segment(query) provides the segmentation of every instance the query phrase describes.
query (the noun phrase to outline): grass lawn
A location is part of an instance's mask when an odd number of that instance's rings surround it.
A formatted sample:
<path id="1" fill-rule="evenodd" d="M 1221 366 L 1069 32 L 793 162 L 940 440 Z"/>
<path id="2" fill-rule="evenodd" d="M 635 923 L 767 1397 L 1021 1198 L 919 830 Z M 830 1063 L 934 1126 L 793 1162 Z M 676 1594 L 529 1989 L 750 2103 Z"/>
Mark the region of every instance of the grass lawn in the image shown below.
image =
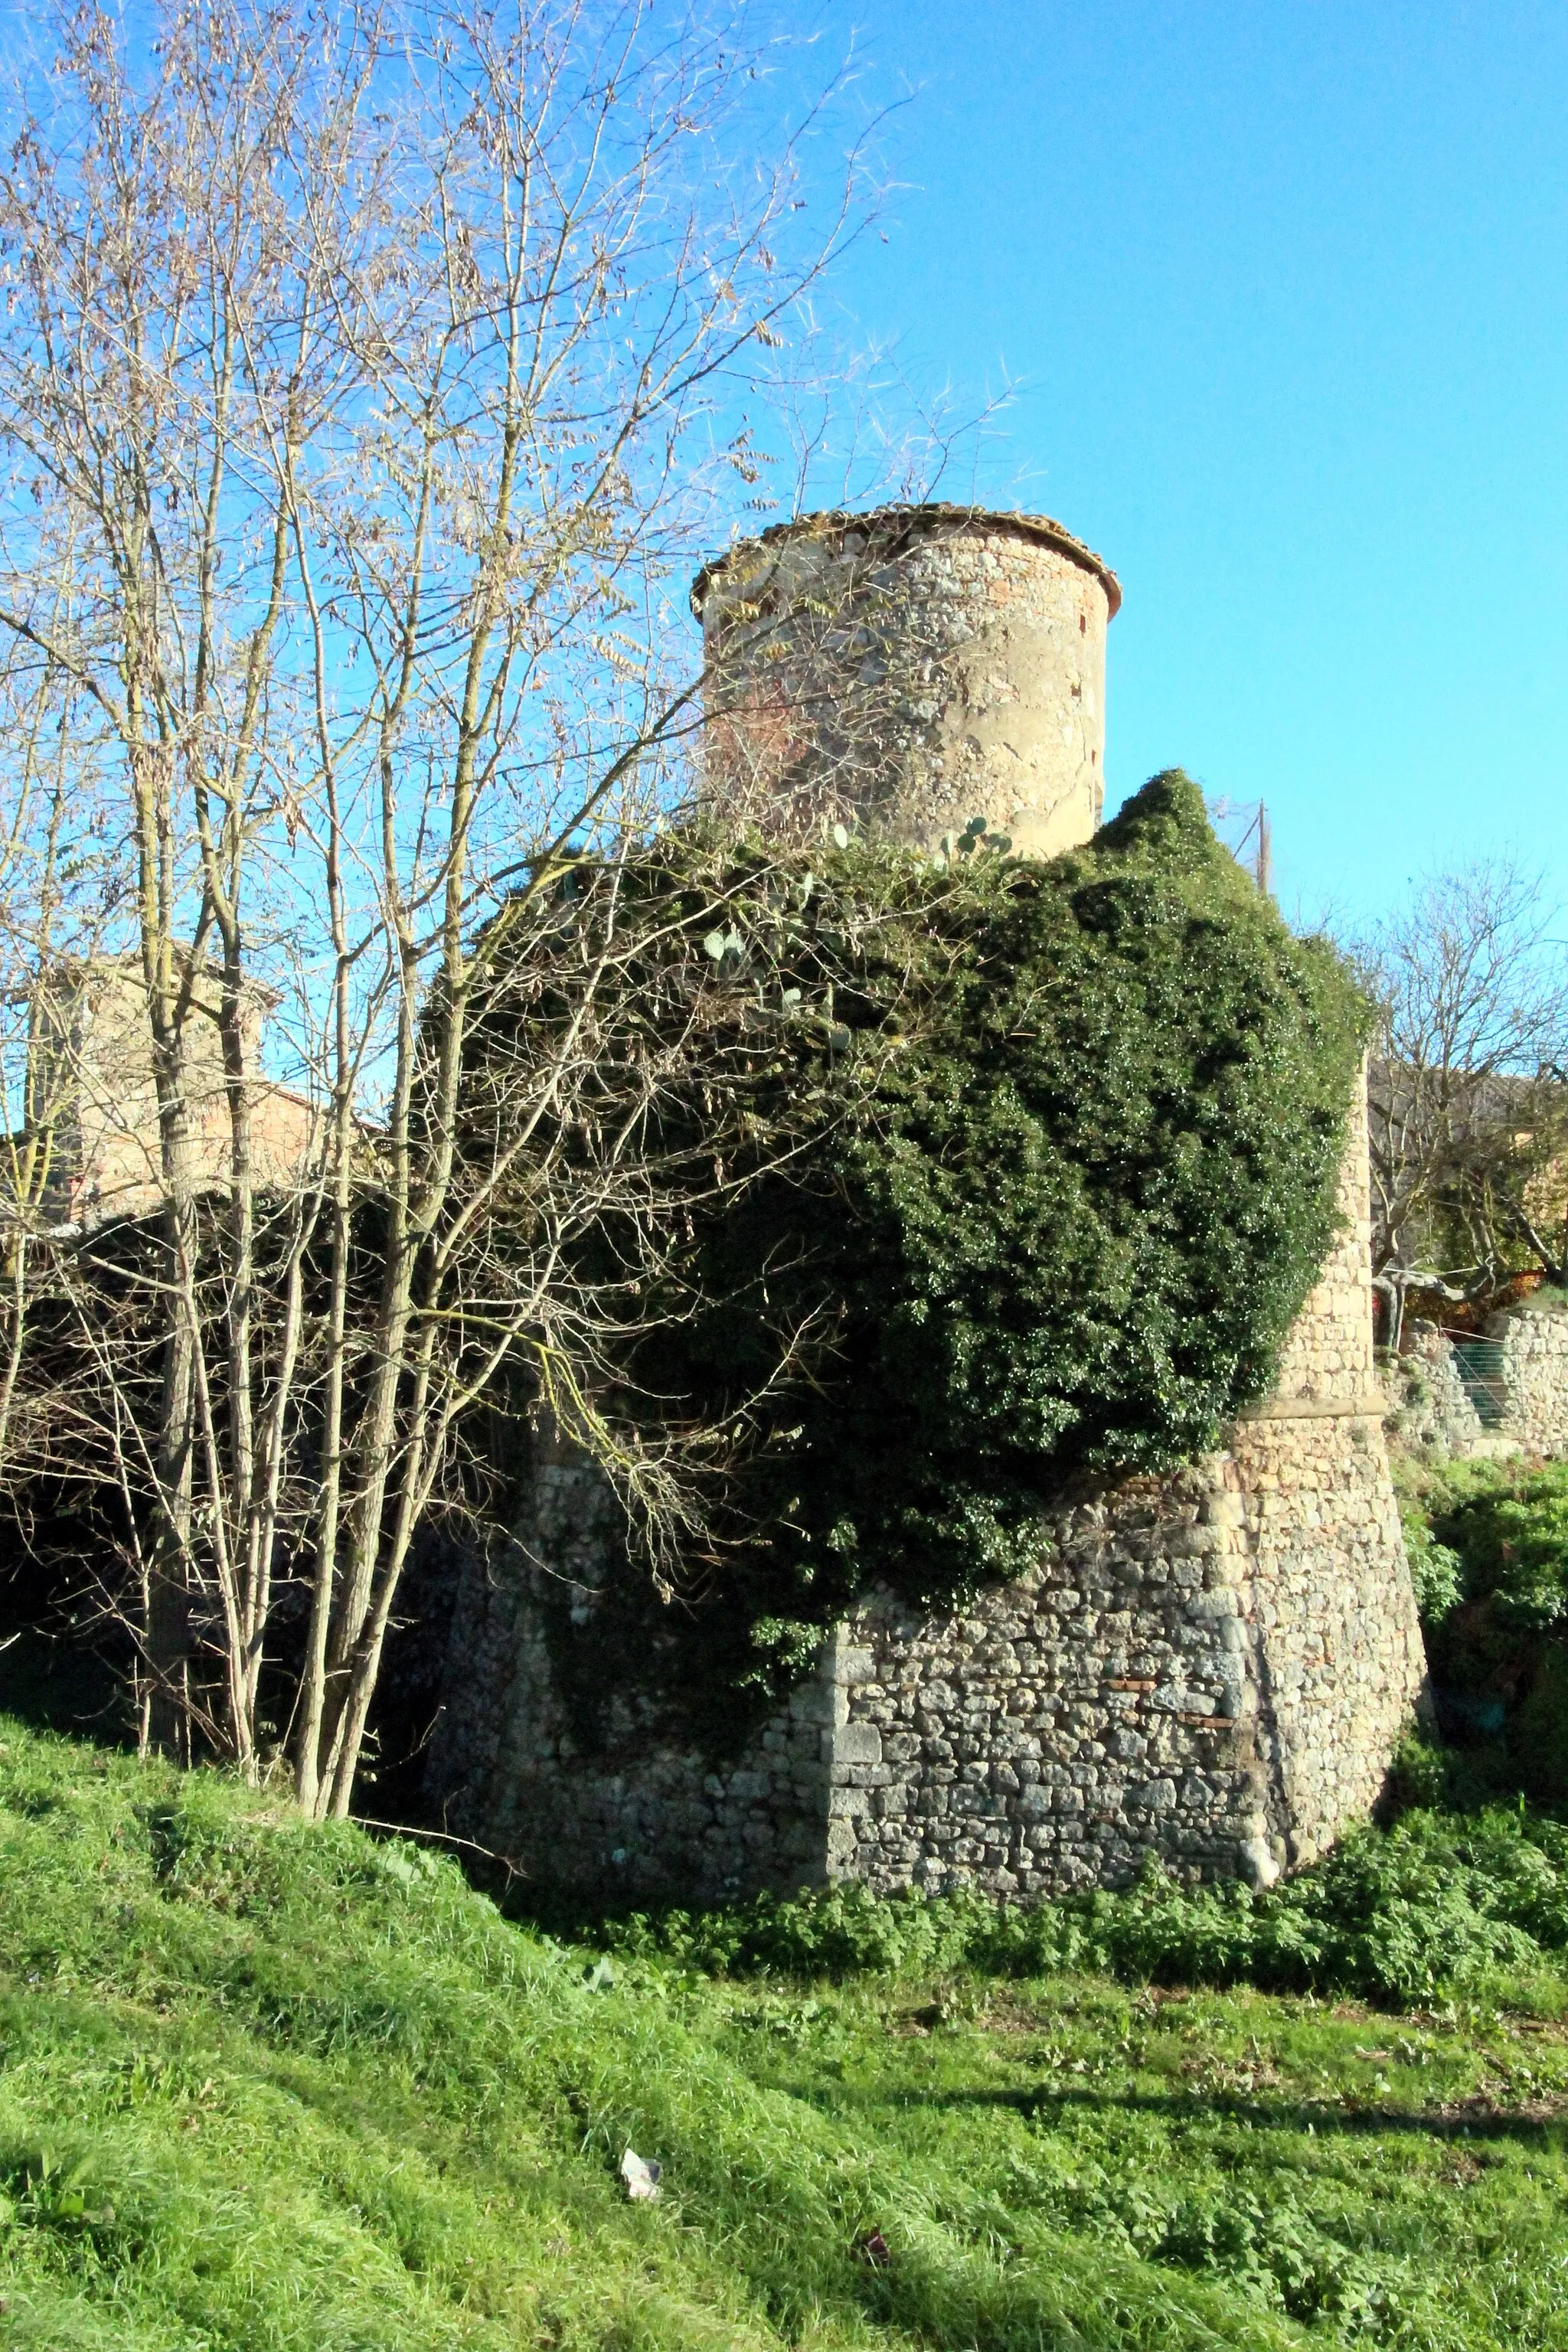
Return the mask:
<path id="1" fill-rule="evenodd" d="M 1406 2016 L 1250 1991 L 1167 1991 L 1060 1977 L 1020 1984 L 952 1983 L 932 2000 L 924 1988 L 709 1989 L 701 2005 L 706 2031 L 755 2083 L 808 2102 L 907 2179 L 921 2210 L 952 2211 L 1022 2276 L 1054 2265 L 1069 2246 L 1082 2271 L 1157 2313 L 1163 2284 L 1173 2304 L 1197 2281 L 1221 2290 L 1218 2341 L 1258 2344 L 1314 2337 L 1443 2347 L 1568 2345 L 1568 2032 L 1558 2020 L 1456 2003 Z M 1144 2341 L 1142 2310 L 1126 2340 Z"/>
<path id="2" fill-rule="evenodd" d="M 1568 1994 L 1553 1951 L 1398 2011 L 1259 1991 L 1153 1988 L 1104 1975 L 851 1974 L 839 1983 L 709 1974 L 652 1950 L 595 1969 L 589 1954 L 509 1924 L 444 1860 L 343 1827 L 318 1830 L 220 1777 L 173 1772 L 0 1725 L 0 2347 L 390 2352 L 410 2347 L 1274 2347 L 1346 2341 L 1441 2347 L 1568 2347 Z M 666 2168 L 658 2203 L 630 2204 L 617 2171 L 627 2145 Z"/>

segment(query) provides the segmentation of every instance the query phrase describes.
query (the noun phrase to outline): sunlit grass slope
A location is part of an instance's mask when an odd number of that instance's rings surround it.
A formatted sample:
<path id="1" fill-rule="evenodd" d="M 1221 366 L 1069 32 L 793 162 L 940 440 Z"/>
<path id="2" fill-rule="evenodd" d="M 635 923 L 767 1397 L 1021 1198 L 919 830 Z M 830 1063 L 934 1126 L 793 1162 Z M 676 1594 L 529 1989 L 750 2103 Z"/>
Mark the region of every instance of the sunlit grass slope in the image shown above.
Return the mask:
<path id="1" fill-rule="evenodd" d="M 1172 1997 L 1099 1978 L 858 1977 L 838 1987 L 711 1978 L 654 1957 L 604 1969 L 504 1921 L 447 1864 L 344 1827 L 321 1831 L 219 1778 L 174 1774 L 0 1726 L 0 2347 L 401 2352 L 403 2347 L 1278 2347 L 1351 2340 L 1439 2347 L 1568 2346 L 1568 2169 L 1557 2110 L 1568 2076 L 1556 1979 L 1537 1979 L 1531 2020 L 1476 2004 L 1391 2016 L 1241 1991 Z M 616 2170 L 628 2143 L 666 2168 L 658 2205 L 629 2205 Z"/>

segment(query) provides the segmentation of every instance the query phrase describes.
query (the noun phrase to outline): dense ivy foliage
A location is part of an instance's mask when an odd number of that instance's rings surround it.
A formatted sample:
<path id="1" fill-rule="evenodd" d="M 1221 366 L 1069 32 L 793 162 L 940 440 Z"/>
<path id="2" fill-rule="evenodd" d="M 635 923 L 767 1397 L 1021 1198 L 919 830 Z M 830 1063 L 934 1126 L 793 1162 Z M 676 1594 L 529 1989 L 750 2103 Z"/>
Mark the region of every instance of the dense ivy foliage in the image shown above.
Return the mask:
<path id="1" fill-rule="evenodd" d="M 663 1356 L 658 1386 L 715 1402 L 763 1386 L 779 1329 L 807 1327 L 822 1334 L 808 1380 L 784 1383 L 752 1481 L 748 1505 L 797 1586 L 834 1599 L 873 1576 L 943 1595 L 1025 1564 L 1043 1507 L 1070 1473 L 1167 1469 L 1211 1444 L 1225 1416 L 1268 1390 L 1280 1342 L 1323 1258 L 1362 1022 L 1362 1004 L 1330 950 L 1295 938 L 1212 836 L 1196 787 L 1172 773 L 1155 779 L 1089 849 L 1043 865 L 979 856 L 947 869 L 865 851 L 838 856 L 811 899 L 808 945 L 831 972 L 839 1036 L 806 1034 L 778 1080 L 822 1106 L 809 1149 L 695 1219 L 685 1272 L 698 1309 Z M 860 1038 L 884 1047 L 872 1085 L 833 1084 L 834 1053 L 851 1065 Z"/>
<path id="2" fill-rule="evenodd" d="M 1335 1177 L 1363 1030 L 1363 1002 L 1328 946 L 1297 939 L 1211 834 L 1196 786 L 1173 772 L 1155 778 L 1087 848 L 1047 863 L 1014 860 L 973 826 L 942 856 L 841 836 L 814 861 L 684 832 L 654 843 L 615 887 L 625 1009 L 599 1038 L 606 1130 L 662 1045 L 679 1034 L 683 1061 L 639 1115 L 664 1174 L 668 1251 L 658 1282 L 640 1284 L 617 1350 L 621 1412 L 747 1432 L 713 1528 L 721 1570 L 696 1614 L 725 1682 L 790 1661 L 855 1592 L 875 1580 L 941 1602 L 1020 1570 L 1039 1551 L 1041 1514 L 1074 1475 L 1167 1470 L 1212 1444 L 1225 1418 L 1268 1389 L 1280 1343 L 1322 1261 L 1333 1230 Z M 566 1022 L 571 1000 L 553 982 L 561 941 L 605 924 L 605 895 L 585 866 L 568 878 L 552 930 L 533 915 L 487 945 L 490 1006 L 478 1005 L 469 1098 L 483 1119 L 486 1044 L 525 1002 L 529 1023 Z M 619 1628 L 595 1612 L 591 1683 L 646 1657 L 658 1615 L 629 1591 Z"/>

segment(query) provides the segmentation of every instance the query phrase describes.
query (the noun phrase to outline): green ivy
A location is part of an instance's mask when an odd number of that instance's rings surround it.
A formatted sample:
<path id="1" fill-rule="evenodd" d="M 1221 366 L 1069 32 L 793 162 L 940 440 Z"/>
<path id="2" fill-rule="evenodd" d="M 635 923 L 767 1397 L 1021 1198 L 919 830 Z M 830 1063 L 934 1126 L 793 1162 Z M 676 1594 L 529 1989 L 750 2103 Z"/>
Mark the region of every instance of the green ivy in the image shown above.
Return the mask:
<path id="1" fill-rule="evenodd" d="M 837 854 L 814 898 L 811 946 L 833 971 L 839 1035 L 803 1037 L 778 1083 L 822 1105 L 809 1150 L 697 1220 L 684 1274 L 699 1307 L 649 1385 L 695 1397 L 707 1412 L 763 1384 L 780 1330 L 805 1327 L 823 1334 L 808 1373 L 782 1389 L 743 1504 L 792 1589 L 830 1607 L 872 1579 L 939 1599 L 1018 1571 L 1037 1550 L 1040 1515 L 1072 1474 L 1168 1470 L 1212 1445 L 1226 1417 L 1269 1389 L 1280 1343 L 1322 1261 L 1333 1231 L 1335 1180 L 1364 1021 L 1361 999 L 1330 950 L 1295 938 L 1215 839 L 1190 780 L 1160 775 L 1083 851 L 1043 865 L 979 854 L 943 865 L 868 850 Z M 854 1090 L 856 1040 L 881 1053 L 872 1082 Z"/>
<path id="2" fill-rule="evenodd" d="M 716 1521 L 718 1573 L 680 1620 L 689 1690 L 787 1681 L 821 1625 L 873 1581 L 944 1605 L 1039 1557 L 1043 1516 L 1073 1478 L 1164 1472 L 1211 1447 L 1228 1416 L 1269 1390 L 1281 1342 L 1323 1260 L 1335 1226 L 1335 1181 L 1365 1024 L 1364 1001 L 1328 945 L 1297 938 L 1212 835 L 1196 786 L 1174 771 L 1155 778 L 1087 848 L 1047 863 L 1015 859 L 974 824 L 938 854 L 839 837 L 812 861 L 694 832 L 662 836 L 616 884 L 616 922 L 647 940 L 623 1023 L 599 1047 L 610 1124 L 618 1081 L 674 1030 L 702 1045 L 690 1082 L 665 1092 L 649 1128 L 665 1168 L 690 1171 L 659 1286 L 642 1286 L 618 1356 L 621 1409 L 751 1433 Z M 611 1651 L 668 1680 L 672 1622 L 633 1577 L 592 1627 L 595 1675 Z M 489 940 L 489 989 L 551 1020 L 550 937 L 536 919 Z M 585 867 L 564 884 L 559 923 L 592 927 L 595 885 Z M 479 1005 L 469 1099 L 480 1106 L 488 1013 Z"/>

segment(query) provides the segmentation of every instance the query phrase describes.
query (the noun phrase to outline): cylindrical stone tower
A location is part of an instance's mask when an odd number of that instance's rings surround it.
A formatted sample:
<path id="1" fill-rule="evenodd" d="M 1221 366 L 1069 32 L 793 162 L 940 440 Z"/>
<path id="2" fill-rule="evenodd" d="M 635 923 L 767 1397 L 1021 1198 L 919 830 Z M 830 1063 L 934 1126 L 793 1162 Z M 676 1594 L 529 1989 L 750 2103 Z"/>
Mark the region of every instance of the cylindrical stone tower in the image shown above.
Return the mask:
<path id="1" fill-rule="evenodd" d="M 697 575 L 691 606 L 703 622 L 708 677 L 706 793 L 711 805 L 774 836 L 808 837 L 834 821 L 875 823 L 903 838 L 931 845 L 979 816 L 1021 855 L 1047 856 L 1087 841 L 1100 824 L 1103 799 L 1105 634 L 1121 599 L 1118 581 L 1104 562 L 1049 519 L 945 504 L 811 515 L 739 544 Z"/>
<path id="2" fill-rule="evenodd" d="M 1037 1564 L 950 1611 L 868 1591 L 778 1710 L 738 1749 L 719 1749 L 660 1709 L 686 1675 L 676 1614 L 641 1684 L 617 1687 L 599 1615 L 626 1568 L 619 1507 L 593 1467 L 543 1448 L 510 1559 L 473 1550 L 451 1636 L 449 1675 L 429 1789 L 453 1824 L 579 1896 L 708 1902 L 847 1877 L 878 1891 L 969 1885 L 1015 1901 L 1133 1880 L 1152 1856 L 1187 1880 L 1240 1874 L 1260 1884 L 1325 1850 L 1345 1822 L 1369 1811 L 1423 1680 L 1425 1664 L 1372 1369 L 1365 1117 L 1357 1104 L 1346 1144 L 1339 1237 L 1283 1348 L 1276 1394 L 1238 1419 L 1212 1454 L 1169 1475 L 1067 1488 L 1044 1512 Z M 926 507 L 810 518 L 735 548 L 694 583 L 708 647 L 707 792 L 724 815 L 786 841 L 854 817 L 925 843 L 981 816 L 1024 855 L 1048 856 L 1089 840 L 1102 813 L 1104 632 L 1120 591 L 1101 561 L 1044 519 Z M 583 1740 L 580 1712 L 588 1685 L 603 1690 L 602 1733 Z"/>

